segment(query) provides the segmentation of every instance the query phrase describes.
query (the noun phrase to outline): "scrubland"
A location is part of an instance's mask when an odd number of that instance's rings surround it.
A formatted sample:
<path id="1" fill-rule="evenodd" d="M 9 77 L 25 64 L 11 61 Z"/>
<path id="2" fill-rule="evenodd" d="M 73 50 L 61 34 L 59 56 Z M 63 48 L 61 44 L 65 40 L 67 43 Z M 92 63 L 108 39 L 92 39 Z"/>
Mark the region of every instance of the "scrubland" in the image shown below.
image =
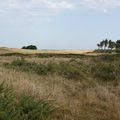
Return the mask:
<path id="1" fill-rule="evenodd" d="M 41 55 L 30 55 L 30 56 L 18 54 L 9 55 L 4 53 L 0 58 L 0 119 L 3 120 L 120 120 L 120 54 L 112 55 L 101 55 L 97 56 L 73 55 L 66 54 L 66 55 L 59 56 L 59 54 L 55 55 L 48 54 L 40 56 Z"/>

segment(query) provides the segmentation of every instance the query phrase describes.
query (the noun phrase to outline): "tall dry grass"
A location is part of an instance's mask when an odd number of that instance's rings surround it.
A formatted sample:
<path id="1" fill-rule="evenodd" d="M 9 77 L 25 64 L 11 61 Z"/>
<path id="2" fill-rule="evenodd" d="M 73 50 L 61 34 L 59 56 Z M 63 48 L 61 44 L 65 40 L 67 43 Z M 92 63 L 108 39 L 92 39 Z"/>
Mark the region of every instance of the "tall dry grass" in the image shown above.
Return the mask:
<path id="1" fill-rule="evenodd" d="M 114 85 L 110 83 L 101 84 L 96 80 L 79 80 L 75 81 L 74 79 L 70 80 L 60 76 L 52 75 L 43 76 L 35 74 L 13 70 L 11 69 L 7 69 L 3 67 L 0 67 L 0 80 L 6 81 L 5 82 L 6 86 L 7 86 L 14 89 L 14 92 L 18 95 L 24 93 L 28 95 L 33 96 L 37 98 L 44 99 L 53 100 L 55 105 L 58 106 L 58 110 L 56 112 L 52 117 L 52 120 L 120 120 L 120 82 L 118 82 L 117 86 Z"/>

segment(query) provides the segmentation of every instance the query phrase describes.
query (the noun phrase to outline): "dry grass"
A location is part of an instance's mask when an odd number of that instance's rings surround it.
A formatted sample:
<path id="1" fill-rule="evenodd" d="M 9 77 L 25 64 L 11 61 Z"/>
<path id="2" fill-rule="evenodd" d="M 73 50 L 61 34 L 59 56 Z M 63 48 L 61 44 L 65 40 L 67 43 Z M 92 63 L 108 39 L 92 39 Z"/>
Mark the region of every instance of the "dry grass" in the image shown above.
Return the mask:
<path id="1" fill-rule="evenodd" d="M 0 48 L 0 52 L 1 50 L 0 54 L 11 53 L 16 53 L 29 54 L 43 53 L 47 53 L 60 54 L 85 54 L 93 52 L 93 50 L 27 50 L 23 49 L 11 48 Z"/>
<path id="2" fill-rule="evenodd" d="M 85 80 L 87 79 L 81 80 L 82 79 L 76 80 L 73 79 L 69 80 L 61 76 L 55 75 L 49 75 L 43 76 L 35 74 L 36 73 L 32 74 L 28 72 L 23 72 L 5 68 L 2 66 L 0 66 L 0 81 L 5 81 L 5 83 L 8 87 L 13 88 L 14 92 L 18 95 L 24 93 L 28 95 L 33 96 L 37 98 L 44 99 L 53 100 L 54 102 L 59 108 L 55 115 L 54 116 L 53 115 L 51 120 L 120 120 L 120 80 L 117 84 L 117 86 L 111 83 L 100 83 L 96 80 L 91 79 Z M 63 61 L 68 61 L 71 59 L 65 58 L 60 59 L 56 58 L 36 58 L 32 57 L 34 58 L 25 58 L 27 59 L 25 60 L 45 63 L 49 61 L 49 62 L 56 61 L 56 62 Z M 0 57 L 0 61 L 1 65 L 3 63 L 10 62 L 18 58 L 19 57 L 11 56 L 7 57 L 3 56 Z M 27 54 L 32 54 L 37 51 L 22 50 L 16 49 L 8 49 L 11 51 L 18 52 L 22 52 L 26 54 L 26 52 L 30 52 Z M 2 48 L 2 53 L 3 53 L 6 48 Z M 40 52 L 42 51 L 38 51 L 36 52 Z M 56 51 L 59 52 L 61 51 Z"/>
<path id="3" fill-rule="evenodd" d="M 7 48 L 6 47 L 2 47 L 1 49 L 0 47 L 0 54 L 12 53 L 11 52 L 13 51 L 11 51 Z"/>
<path id="4" fill-rule="evenodd" d="M 54 117 L 54 120 L 105 120 L 120 120 L 120 84 L 116 87 L 115 87 L 111 84 L 101 85 L 96 81 L 91 80 L 87 81 L 83 81 L 79 80 L 80 81 L 69 80 L 59 76 L 53 75 L 52 77 L 51 75 L 47 76 L 41 76 L 34 74 L 27 73 L 15 71 L 16 70 L 9 70 L 4 68 L 0 68 L 0 78 L 5 81 L 6 85 L 13 88 L 15 92 L 19 95 L 23 93 L 29 94 L 29 95 L 44 99 L 54 100 L 57 106 L 59 106 L 60 110 Z"/>

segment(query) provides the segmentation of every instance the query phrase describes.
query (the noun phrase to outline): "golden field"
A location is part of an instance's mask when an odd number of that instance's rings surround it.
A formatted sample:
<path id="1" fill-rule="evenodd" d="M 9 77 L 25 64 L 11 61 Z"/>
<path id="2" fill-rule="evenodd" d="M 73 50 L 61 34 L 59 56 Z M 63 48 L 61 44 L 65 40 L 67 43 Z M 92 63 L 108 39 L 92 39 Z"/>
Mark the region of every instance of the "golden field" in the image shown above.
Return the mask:
<path id="1" fill-rule="evenodd" d="M 0 48 L 0 54 L 9 53 L 16 53 L 29 54 L 45 53 L 49 53 L 60 54 L 88 54 L 93 52 L 93 50 L 46 50 L 48 49 L 44 50 L 28 50 L 22 49 L 12 48 L 8 48 L 2 47 L 4 48 Z"/>

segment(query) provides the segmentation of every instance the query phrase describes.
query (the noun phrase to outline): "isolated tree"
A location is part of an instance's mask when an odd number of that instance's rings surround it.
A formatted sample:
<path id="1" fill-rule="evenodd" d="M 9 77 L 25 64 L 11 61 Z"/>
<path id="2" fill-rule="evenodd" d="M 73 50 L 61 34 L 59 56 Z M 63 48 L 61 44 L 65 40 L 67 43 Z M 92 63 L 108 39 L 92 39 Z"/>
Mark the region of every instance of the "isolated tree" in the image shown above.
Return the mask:
<path id="1" fill-rule="evenodd" d="M 30 45 L 28 46 L 23 46 L 22 49 L 26 49 L 37 50 L 37 47 L 34 45 Z"/>
<path id="2" fill-rule="evenodd" d="M 30 45 L 26 47 L 28 48 L 27 49 L 37 50 L 37 47 L 34 45 Z"/>
<path id="3" fill-rule="evenodd" d="M 26 46 L 23 46 L 22 49 L 26 49 Z"/>

